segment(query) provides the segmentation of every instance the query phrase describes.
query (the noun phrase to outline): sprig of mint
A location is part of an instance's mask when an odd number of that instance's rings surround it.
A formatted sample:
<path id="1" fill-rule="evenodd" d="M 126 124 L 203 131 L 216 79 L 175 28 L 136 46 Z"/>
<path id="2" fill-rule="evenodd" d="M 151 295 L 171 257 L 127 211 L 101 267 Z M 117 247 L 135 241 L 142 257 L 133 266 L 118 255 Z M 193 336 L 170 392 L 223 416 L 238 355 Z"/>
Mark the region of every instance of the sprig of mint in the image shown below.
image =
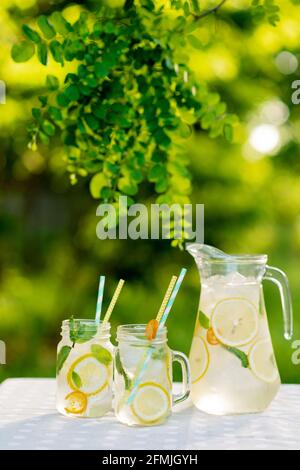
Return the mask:
<path id="1" fill-rule="evenodd" d="M 71 317 L 70 322 L 69 320 L 70 335 L 70 339 L 72 343 L 84 343 L 90 340 L 96 335 L 97 331 L 97 325 L 90 325 L 88 326 L 81 322 Z"/>

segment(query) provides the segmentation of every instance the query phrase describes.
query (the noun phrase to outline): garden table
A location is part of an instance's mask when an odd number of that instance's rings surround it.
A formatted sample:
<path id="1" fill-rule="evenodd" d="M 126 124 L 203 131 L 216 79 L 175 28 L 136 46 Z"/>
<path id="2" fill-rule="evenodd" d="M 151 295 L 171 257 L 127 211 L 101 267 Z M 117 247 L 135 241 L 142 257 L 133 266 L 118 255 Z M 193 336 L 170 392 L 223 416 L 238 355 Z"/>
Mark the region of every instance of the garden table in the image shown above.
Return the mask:
<path id="1" fill-rule="evenodd" d="M 9 379 L 0 386 L 0 449 L 17 450 L 29 449 L 38 450 L 64 449 L 123 450 L 137 449 L 150 450 L 167 450 L 172 449 L 189 450 L 224 449 L 300 449 L 300 385 L 283 385 L 276 399 L 264 414 L 220 417 L 210 416 L 202 413 L 192 406 L 190 402 L 176 407 L 176 411 L 165 425 L 156 427 L 129 428 L 119 423 L 111 413 L 98 420 L 63 417 L 55 409 L 55 379 Z M 176 384 L 177 392 L 180 385 Z"/>

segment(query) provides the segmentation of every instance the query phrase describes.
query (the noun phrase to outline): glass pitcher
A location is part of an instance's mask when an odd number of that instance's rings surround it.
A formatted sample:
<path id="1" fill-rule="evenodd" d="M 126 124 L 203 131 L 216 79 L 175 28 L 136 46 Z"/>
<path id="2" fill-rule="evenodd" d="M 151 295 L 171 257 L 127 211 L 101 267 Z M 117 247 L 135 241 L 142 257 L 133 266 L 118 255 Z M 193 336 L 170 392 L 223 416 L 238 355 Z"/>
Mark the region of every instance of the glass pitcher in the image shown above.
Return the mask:
<path id="1" fill-rule="evenodd" d="M 280 385 L 280 377 L 275 358 L 266 314 L 262 284 L 264 278 L 273 282 L 279 287 L 281 297 L 284 320 L 285 338 L 289 340 L 292 336 L 293 320 L 291 297 L 287 277 L 280 269 L 267 266 L 267 255 L 228 255 L 217 249 L 206 245 L 196 244 L 189 244 L 186 249 L 194 257 L 200 273 L 201 283 L 201 292 L 199 309 L 190 354 L 192 378 L 192 399 L 196 407 L 210 414 L 219 415 L 261 412 L 266 409 L 278 392 Z"/>

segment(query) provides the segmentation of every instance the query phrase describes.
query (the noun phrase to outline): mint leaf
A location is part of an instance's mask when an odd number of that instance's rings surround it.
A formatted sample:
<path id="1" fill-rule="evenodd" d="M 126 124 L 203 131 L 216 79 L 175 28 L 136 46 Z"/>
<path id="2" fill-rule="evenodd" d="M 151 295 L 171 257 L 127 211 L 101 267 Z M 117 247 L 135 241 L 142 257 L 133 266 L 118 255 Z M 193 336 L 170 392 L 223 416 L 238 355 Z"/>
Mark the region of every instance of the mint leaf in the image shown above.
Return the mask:
<path id="1" fill-rule="evenodd" d="M 87 329 L 85 324 L 79 321 L 72 318 L 71 318 L 69 323 L 70 333 L 70 339 L 72 343 L 84 343 L 90 340 L 96 335 L 97 331 L 97 326 L 95 325 L 91 326 L 90 324 L 88 328 Z"/>
<path id="2" fill-rule="evenodd" d="M 110 364 L 112 361 L 112 356 L 110 352 L 108 350 L 97 344 L 93 344 L 91 347 L 91 351 L 93 355 L 98 361 L 106 366 Z"/>
<path id="3" fill-rule="evenodd" d="M 247 355 L 242 351 L 236 348 L 232 347 L 225 346 L 223 345 L 224 348 L 229 352 L 233 354 L 241 361 L 242 367 L 247 368 L 249 367 L 249 361 Z"/>
<path id="4" fill-rule="evenodd" d="M 206 329 L 209 329 L 210 327 L 210 321 L 208 317 L 201 311 L 199 311 L 199 322 L 202 327 Z"/>
<path id="5" fill-rule="evenodd" d="M 58 354 L 57 361 L 57 366 L 56 371 L 57 375 L 58 375 L 64 364 L 72 348 L 69 346 L 63 346 L 60 350 Z"/>
<path id="6" fill-rule="evenodd" d="M 82 382 L 80 377 L 74 370 L 72 373 L 72 380 L 75 386 L 79 389 L 82 387 Z"/>
<path id="7" fill-rule="evenodd" d="M 131 390 L 132 385 L 132 381 L 131 380 L 127 375 L 124 369 L 121 361 L 120 354 L 118 351 L 115 356 L 115 366 L 117 371 L 124 379 L 125 385 L 125 389 L 127 390 Z"/>

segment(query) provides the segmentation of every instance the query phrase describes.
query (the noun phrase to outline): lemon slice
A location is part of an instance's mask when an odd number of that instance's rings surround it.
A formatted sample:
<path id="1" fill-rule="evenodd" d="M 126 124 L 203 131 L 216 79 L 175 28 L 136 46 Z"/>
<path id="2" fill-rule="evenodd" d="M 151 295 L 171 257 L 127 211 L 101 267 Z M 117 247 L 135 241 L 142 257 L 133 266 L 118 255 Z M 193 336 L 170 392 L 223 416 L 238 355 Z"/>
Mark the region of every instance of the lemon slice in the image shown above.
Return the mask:
<path id="1" fill-rule="evenodd" d="M 192 383 L 195 383 L 202 379 L 206 373 L 209 367 L 210 360 L 208 347 L 207 347 L 206 343 L 203 338 L 198 336 L 194 336 L 190 353 L 190 361 L 191 369 Z"/>
<path id="2" fill-rule="evenodd" d="M 97 395 L 109 385 L 109 371 L 108 367 L 101 363 L 91 354 L 87 354 L 77 359 L 70 368 L 68 373 L 67 380 L 71 389 L 78 390 L 88 396 Z"/>
<path id="3" fill-rule="evenodd" d="M 76 414 L 81 414 L 85 412 L 87 407 L 87 398 L 85 394 L 79 391 L 75 391 L 66 396 L 65 401 L 66 401 L 66 405 L 65 410 L 67 413 Z"/>
<path id="4" fill-rule="evenodd" d="M 276 381 L 279 377 L 279 375 L 274 355 L 272 346 L 271 341 L 267 339 L 268 340 L 262 340 L 256 343 L 252 348 L 249 354 L 249 359 L 250 367 L 255 376 L 261 380 L 268 383 L 272 383 Z"/>
<path id="5" fill-rule="evenodd" d="M 217 304 L 212 314 L 211 325 L 215 336 L 219 342 L 225 345 L 233 347 L 245 345 L 251 342 L 256 336 L 258 332 L 258 321 L 259 315 L 255 305 L 245 298 L 233 298 L 231 299 L 225 299 Z"/>
<path id="6" fill-rule="evenodd" d="M 148 382 L 140 385 L 138 389 L 132 405 L 132 411 L 138 418 L 142 423 L 147 424 L 158 422 L 164 418 L 168 413 L 171 406 L 170 398 L 168 393 L 166 389 L 159 384 L 152 382 Z"/>

